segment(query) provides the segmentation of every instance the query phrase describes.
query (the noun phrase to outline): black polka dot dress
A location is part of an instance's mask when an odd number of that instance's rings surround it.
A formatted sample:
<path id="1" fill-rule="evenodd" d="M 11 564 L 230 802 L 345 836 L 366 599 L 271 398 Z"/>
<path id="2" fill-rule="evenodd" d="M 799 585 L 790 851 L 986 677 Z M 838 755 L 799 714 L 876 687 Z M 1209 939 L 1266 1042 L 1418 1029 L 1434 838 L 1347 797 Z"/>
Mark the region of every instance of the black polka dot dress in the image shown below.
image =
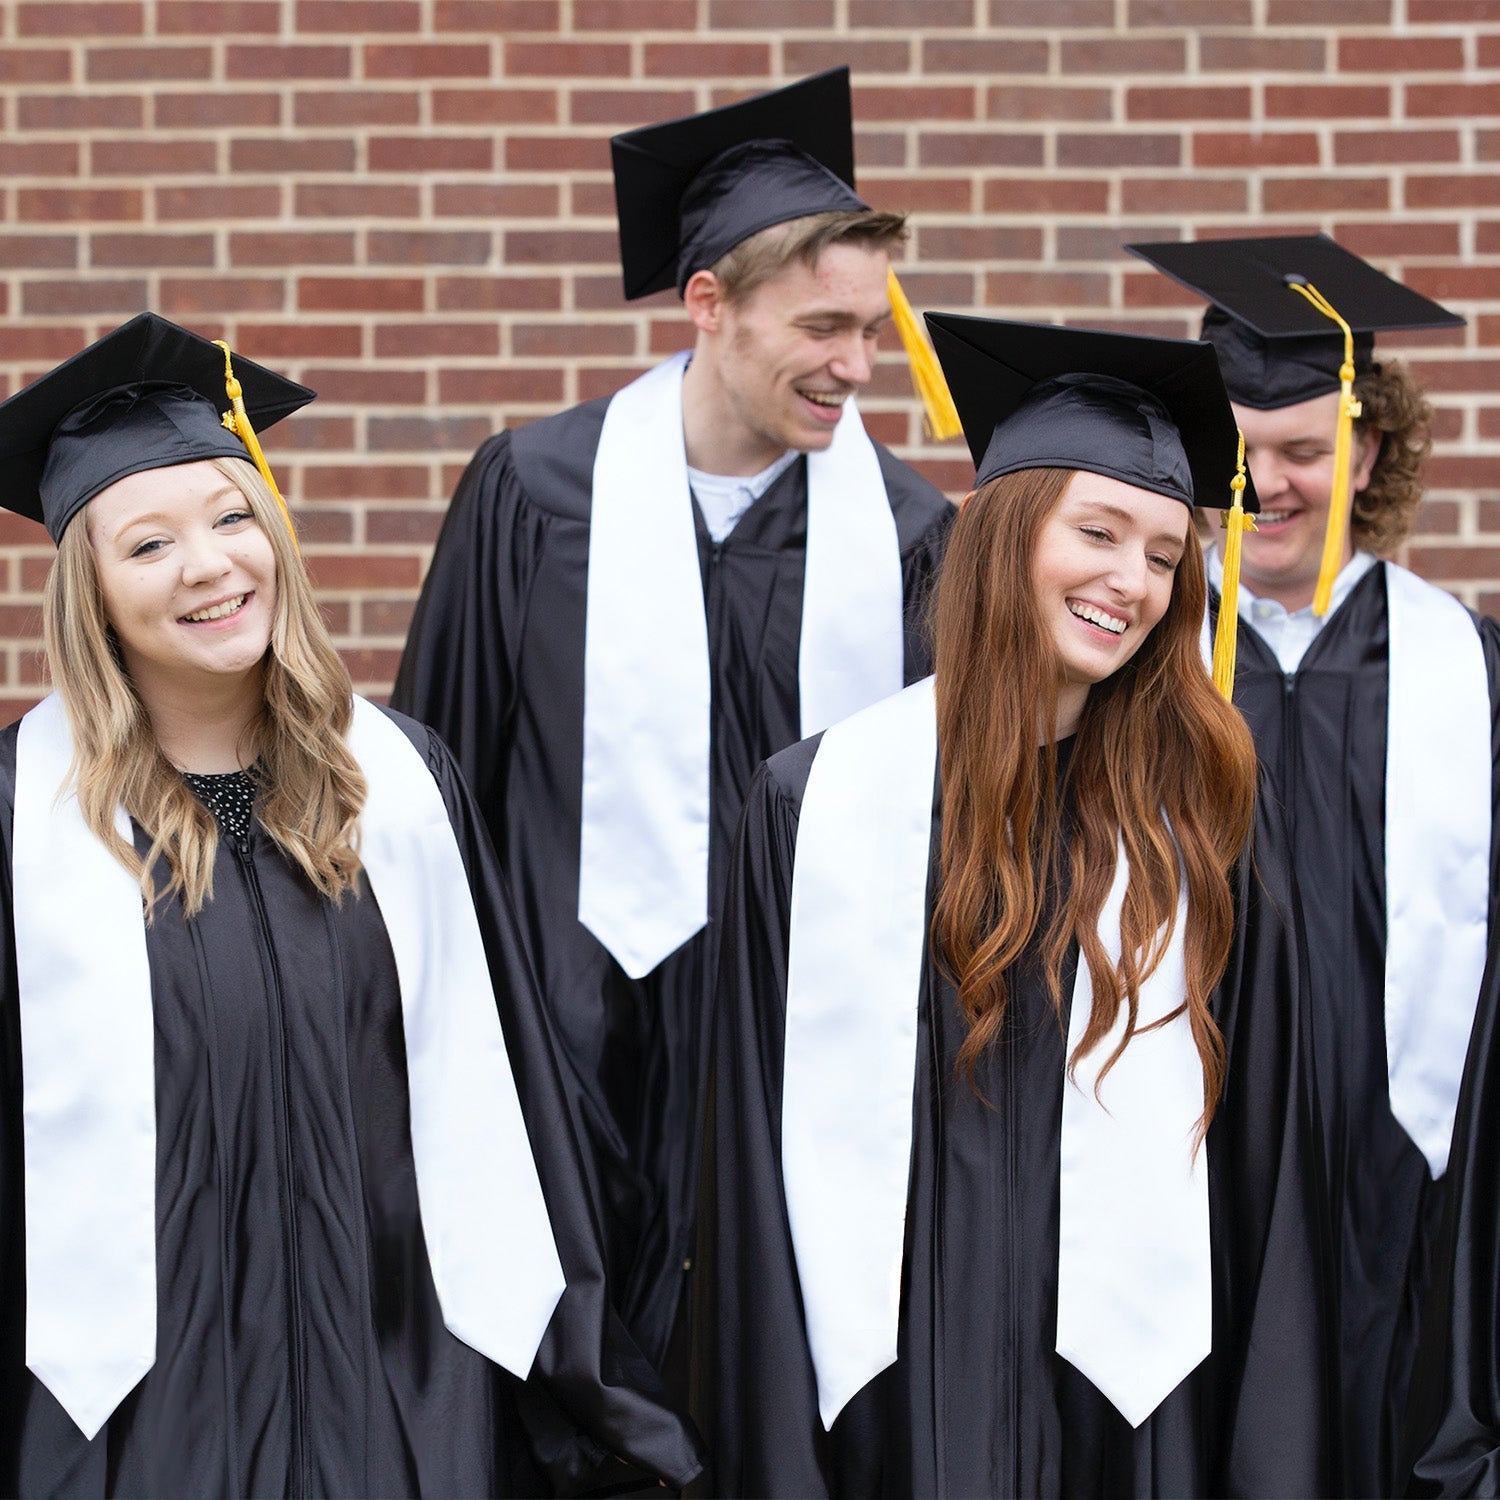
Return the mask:
<path id="1" fill-rule="evenodd" d="M 198 773 L 182 772 L 184 781 L 214 815 L 219 825 L 221 833 L 237 845 L 243 845 L 248 838 L 256 785 L 248 771 L 238 770 L 226 773 Z"/>

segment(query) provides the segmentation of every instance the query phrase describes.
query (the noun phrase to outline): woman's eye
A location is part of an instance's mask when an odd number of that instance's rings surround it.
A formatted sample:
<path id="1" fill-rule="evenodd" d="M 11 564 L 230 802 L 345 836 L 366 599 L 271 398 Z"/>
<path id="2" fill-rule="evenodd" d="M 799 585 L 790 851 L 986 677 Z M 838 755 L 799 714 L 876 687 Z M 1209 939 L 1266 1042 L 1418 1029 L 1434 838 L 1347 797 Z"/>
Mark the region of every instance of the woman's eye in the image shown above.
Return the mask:
<path id="1" fill-rule="evenodd" d="M 1110 535 L 1106 529 L 1090 526 L 1083 526 L 1079 528 L 1085 535 L 1096 541 L 1107 542 L 1111 540 Z"/>
<path id="2" fill-rule="evenodd" d="M 247 510 L 233 510 L 220 517 L 218 524 L 224 526 L 239 524 L 252 519 L 252 514 Z"/>
<path id="3" fill-rule="evenodd" d="M 1167 556 L 1158 554 L 1149 556 L 1150 564 L 1163 572 L 1174 572 L 1177 566 L 1177 561 Z"/>
<path id="4" fill-rule="evenodd" d="M 141 542 L 128 554 L 132 558 L 136 558 L 150 555 L 165 545 L 164 541 L 158 537 Z"/>

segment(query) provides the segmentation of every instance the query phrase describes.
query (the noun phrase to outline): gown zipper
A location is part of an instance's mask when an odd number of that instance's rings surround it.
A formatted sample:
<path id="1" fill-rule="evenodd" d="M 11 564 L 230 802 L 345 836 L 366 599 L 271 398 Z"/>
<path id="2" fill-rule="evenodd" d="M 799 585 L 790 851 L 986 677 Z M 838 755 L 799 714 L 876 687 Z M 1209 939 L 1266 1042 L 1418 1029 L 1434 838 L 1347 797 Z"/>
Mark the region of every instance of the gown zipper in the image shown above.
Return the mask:
<path id="1" fill-rule="evenodd" d="M 286 1255 L 289 1321 L 291 1421 L 290 1445 L 291 1497 L 302 1497 L 311 1494 L 305 1439 L 305 1383 L 299 1239 L 292 1155 L 284 992 L 277 953 L 248 839 L 231 838 L 251 895 L 263 951 L 268 957 L 273 1001 L 270 1011 L 274 1033 L 273 1061 L 277 1074 L 278 1165 L 282 1184 L 283 1226 Z"/>

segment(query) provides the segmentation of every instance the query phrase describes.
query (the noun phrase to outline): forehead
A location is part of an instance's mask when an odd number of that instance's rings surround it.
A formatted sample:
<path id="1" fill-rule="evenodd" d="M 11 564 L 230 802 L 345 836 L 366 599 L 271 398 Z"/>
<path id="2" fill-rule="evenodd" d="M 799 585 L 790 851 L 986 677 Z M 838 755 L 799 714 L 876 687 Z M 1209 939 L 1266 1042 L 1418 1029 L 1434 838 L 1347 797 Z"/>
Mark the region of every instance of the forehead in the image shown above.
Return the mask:
<path id="1" fill-rule="evenodd" d="M 834 243 L 824 248 L 813 265 L 794 258 L 775 275 L 753 289 L 746 301 L 746 311 L 775 312 L 794 316 L 800 311 L 817 308 L 844 311 L 863 321 L 879 317 L 890 308 L 887 287 L 889 260 L 886 250 L 848 243 Z"/>
<path id="2" fill-rule="evenodd" d="M 238 490 L 211 461 L 199 460 L 190 463 L 143 470 L 123 477 L 102 490 L 88 502 L 86 509 L 91 534 L 115 535 L 140 517 L 178 511 L 187 511 Z"/>
<path id="3" fill-rule="evenodd" d="M 1270 410 L 1261 410 L 1237 404 L 1233 405 L 1234 417 L 1250 446 L 1264 446 L 1307 440 L 1331 442 L 1334 438 L 1338 416 L 1339 392 L 1330 392 L 1302 402 Z"/>
<path id="4" fill-rule="evenodd" d="M 1073 474 L 1063 492 L 1060 504 L 1069 508 L 1106 510 L 1144 534 L 1184 539 L 1191 520 L 1189 507 L 1179 500 L 1095 472 L 1079 470 Z"/>

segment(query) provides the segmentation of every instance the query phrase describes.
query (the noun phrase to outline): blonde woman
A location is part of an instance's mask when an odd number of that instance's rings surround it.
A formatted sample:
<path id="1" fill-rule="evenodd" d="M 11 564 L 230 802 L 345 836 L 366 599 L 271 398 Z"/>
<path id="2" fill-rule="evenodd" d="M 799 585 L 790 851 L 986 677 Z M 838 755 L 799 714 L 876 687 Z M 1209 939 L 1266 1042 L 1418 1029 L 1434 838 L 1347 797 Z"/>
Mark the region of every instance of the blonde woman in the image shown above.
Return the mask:
<path id="1" fill-rule="evenodd" d="M 546 1027 L 488 844 L 452 762 L 433 734 L 358 698 L 319 618 L 291 527 L 250 429 L 291 412 L 312 394 L 145 313 L 0 406 L 6 506 L 45 521 L 59 548 L 43 606 L 54 695 L 0 737 L 0 834 L 5 955 L 0 993 L 0 1489 L 7 1493 L 530 1494 L 628 1477 L 619 1460 L 680 1483 L 698 1467 L 694 1442 L 608 1311 L 595 1233 Z"/>

